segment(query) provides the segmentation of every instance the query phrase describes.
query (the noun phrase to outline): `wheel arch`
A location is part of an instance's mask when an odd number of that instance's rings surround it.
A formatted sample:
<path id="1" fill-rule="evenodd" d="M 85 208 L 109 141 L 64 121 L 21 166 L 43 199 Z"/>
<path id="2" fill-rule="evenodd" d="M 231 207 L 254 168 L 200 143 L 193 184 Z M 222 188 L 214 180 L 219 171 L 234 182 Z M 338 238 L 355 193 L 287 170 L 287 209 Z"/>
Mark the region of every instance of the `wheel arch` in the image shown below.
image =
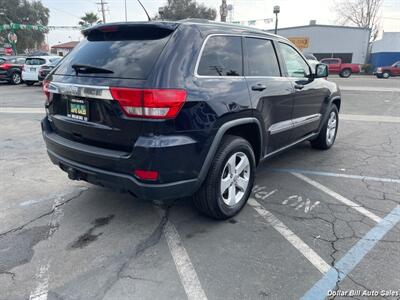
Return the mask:
<path id="1" fill-rule="evenodd" d="M 341 102 L 341 98 L 338 96 L 334 97 L 333 97 L 330 102 L 331 102 L 332 105 L 336 105 L 338 109 L 339 113 L 340 112 Z"/>
<path id="2" fill-rule="evenodd" d="M 227 134 L 237 135 L 247 140 L 253 147 L 256 159 L 256 165 L 260 161 L 262 154 L 263 141 L 262 128 L 259 120 L 253 117 L 248 117 L 229 121 L 222 125 L 218 130 L 211 145 L 208 153 L 203 164 L 198 177 L 198 186 L 199 188 L 206 177 L 216 152 L 220 144 L 223 137 Z M 246 131 L 251 130 L 251 135 Z"/>

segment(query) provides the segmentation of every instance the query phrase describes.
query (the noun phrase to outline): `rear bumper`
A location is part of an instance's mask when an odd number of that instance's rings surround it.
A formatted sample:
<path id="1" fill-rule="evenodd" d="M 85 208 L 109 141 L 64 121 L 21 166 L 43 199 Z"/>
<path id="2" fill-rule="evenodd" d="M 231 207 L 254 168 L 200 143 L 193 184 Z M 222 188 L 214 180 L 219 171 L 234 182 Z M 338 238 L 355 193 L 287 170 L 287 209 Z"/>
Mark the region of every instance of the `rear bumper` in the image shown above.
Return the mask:
<path id="1" fill-rule="evenodd" d="M 22 80 L 27 81 L 38 81 L 38 75 L 37 73 L 29 72 L 24 72 L 24 70 L 21 74 Z"/>
<path id="2" fill-rule="evenodd" d="M 198 180 L 194 179 L 166 184 L 147 184 L 140 182 L 133 177 L 125 174 L 117 173 L 108 171 L 77 163 L 60 156 L 48 149 L 47 152 L 52 162 L 60 167 L 64 171 L 68 173 L 74 172 L 75 178 L 73 179 L 86 181 L 90 183 L 114 189 L 125 192 L 129 192 L 138 198 L 146 200 L 162 200 L 180 198 L 192 195 L 196 190 Z M 47 137 L 44 135 L 45 141 Z"/>
<path id="3" fill-rule="evenodd" d="M 130 167 L 132 175 L 122 172 L 120 166 L 122 165 L 135 164 L 132 161 L 132 155 L 127 156 L 127 153 L 119 151 L 100 148 L 71 141 L 62 137 L 51 131 L 47 118 L 42 120 L 42 131 L 48 154 L 52 162 L 60 167 L 63 171 L 67 172 L 71 179 L 82 180 L 98 185 L 107 187 L 126 192 L 130 192 L 137 197 L 146 200 L 162 200 L 180 198 L 193 195 L 200 186 L 202 181 L 198 177 L 186 179 L 184 178 L 173 182 L 161 183 L 144 182 L 134 177 L 133 172 L 134 166 Z M 155 165 L 156 159 L 149 162 Z M 161 151 L 165 152 L 166 148 Z"/>

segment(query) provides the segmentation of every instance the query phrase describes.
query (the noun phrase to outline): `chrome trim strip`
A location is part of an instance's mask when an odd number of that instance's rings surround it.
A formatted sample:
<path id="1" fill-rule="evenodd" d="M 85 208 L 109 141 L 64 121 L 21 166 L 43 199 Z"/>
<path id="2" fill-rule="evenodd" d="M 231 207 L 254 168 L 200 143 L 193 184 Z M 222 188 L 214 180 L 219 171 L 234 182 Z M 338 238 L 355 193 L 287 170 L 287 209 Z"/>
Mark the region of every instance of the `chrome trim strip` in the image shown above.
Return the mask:
<path id="1" fill-rule="evenodd" d="M 297 118 L 295 119 L 278 122 L 274 124 L 273 124 L 268 128 L 268 132 L 272 135 L 298 127 L 314 122 L 319 121 L 321 118 L 321 114 L 316 114 L 310 115 L 303 117 Z"/>
<path id="2" fill-rule="evenodd" d="M 284 131 L 289 130 L 293 128 L 293 124 L 292 120 L 287 120 L 285 121 L 278 122 L 276 123 L 271 125 L 268 129 L 268 130 L 271 135 L 279 133 Z"/>
<path id="3" fill-rule="evenodd" d="M 293 124 L 293 128 L 299 127 L 313 122 L 319 121 L 321 118 L 321 114 L 318 113 L 318 114 L 309 115 L 304 117 L 297 118 L 292 120 Z"/>
<path id="4" fill-rule="evenodd" d="M 278 153 L 294 146 L 315 136 L 319 134 L 317 133 L 312 133 L 290 144 L 276 150 L 270 153 L 269 153 L 262 158 L 262 160 L 266 159 Z"/>
<path id="5" fill-rule="evenodd" d="M 51 82 L 49 85 L 49 92 L 56 93 L 60 94 L 73 96 L 93 98 L 109 100 L 113 100 L 111 93 L 108 86 L 103 86 L 85 85 L 75 84 L 56 82 Z"/>

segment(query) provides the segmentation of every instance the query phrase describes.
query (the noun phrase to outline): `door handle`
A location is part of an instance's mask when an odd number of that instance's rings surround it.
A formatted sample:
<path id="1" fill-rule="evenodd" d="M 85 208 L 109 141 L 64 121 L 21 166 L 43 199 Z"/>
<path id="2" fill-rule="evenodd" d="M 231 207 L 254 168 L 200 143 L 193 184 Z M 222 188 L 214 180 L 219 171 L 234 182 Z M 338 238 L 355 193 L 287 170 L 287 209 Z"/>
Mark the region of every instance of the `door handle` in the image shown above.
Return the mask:
<path id="1" fill-rule="evenodd" d="M 304 87 L 304 85 L 298 84 L 297 84 L 293 87 L 298 90 L 302 90 Z"/>
<path id="2" fill-rule="evenodd" d="M 266 89 L 267 88 L 266 85 L 260 84 L 258 84 L 253 86 L 250 88 L 254 91 L 262 91 Z"/>

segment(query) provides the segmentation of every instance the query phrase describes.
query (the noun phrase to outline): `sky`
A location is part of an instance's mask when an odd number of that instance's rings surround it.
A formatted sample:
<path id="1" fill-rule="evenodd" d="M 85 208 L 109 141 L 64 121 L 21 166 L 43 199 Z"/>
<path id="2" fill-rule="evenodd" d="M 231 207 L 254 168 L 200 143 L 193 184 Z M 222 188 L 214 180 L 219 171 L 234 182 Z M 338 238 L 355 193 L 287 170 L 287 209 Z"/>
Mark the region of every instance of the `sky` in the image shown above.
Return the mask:
<path id="1" fill-rule="evenodd" d="M 318 24 L 335 24 L 336 16 L 333 11 L 336 0 L 227 0 L 227 3 L 233 5 L 233 21 L 240 21 L 259 20 L 255 27 L 266 29 L 271 29 L 275 26 L 273 22 L 267 24 L 261 20 L 270 18 L 274 18 L 273 11 L 273 5 L 279 5 L 281 9 L 279 16 L 279 27 L 286 27 L 306 25 L 312 20 L 316 20 Z M 95 4 L 101 0 L 42 0 L 43 4 L 50 9 L 50 20 L 49 25 L 56 26 L 76 26 L 80 18 L 86 12 L 97 12 L 100 18 L 99 5 Z M 400 31 L 400 0 L 384 0 L 383 5 L 379 14 L 381 19 L 381 29 L 387 32 Z M 106 22 L 125 21 L 124 4 L 125 0 L 103 0 L 107 3 Z M 80 32 L 76 30 L 52 30 L 48 35 L 48 41 L 50 45 L 66 42 L 73 40 L 78 40 L 82 38 Z M 147 17 L 136 0 L 126 0 L 128 21 L 146 21 Z M 165 5 L 166 0 L 142 0 L 143 5 L 144 5 L 152 18 L 157 12 L 159 7 Z M 219 20 L 219 7 L 222 0 L 198 0 L 197 2 L 213 8 L 217 9 L 218 13 L 217 20 Z"/>

